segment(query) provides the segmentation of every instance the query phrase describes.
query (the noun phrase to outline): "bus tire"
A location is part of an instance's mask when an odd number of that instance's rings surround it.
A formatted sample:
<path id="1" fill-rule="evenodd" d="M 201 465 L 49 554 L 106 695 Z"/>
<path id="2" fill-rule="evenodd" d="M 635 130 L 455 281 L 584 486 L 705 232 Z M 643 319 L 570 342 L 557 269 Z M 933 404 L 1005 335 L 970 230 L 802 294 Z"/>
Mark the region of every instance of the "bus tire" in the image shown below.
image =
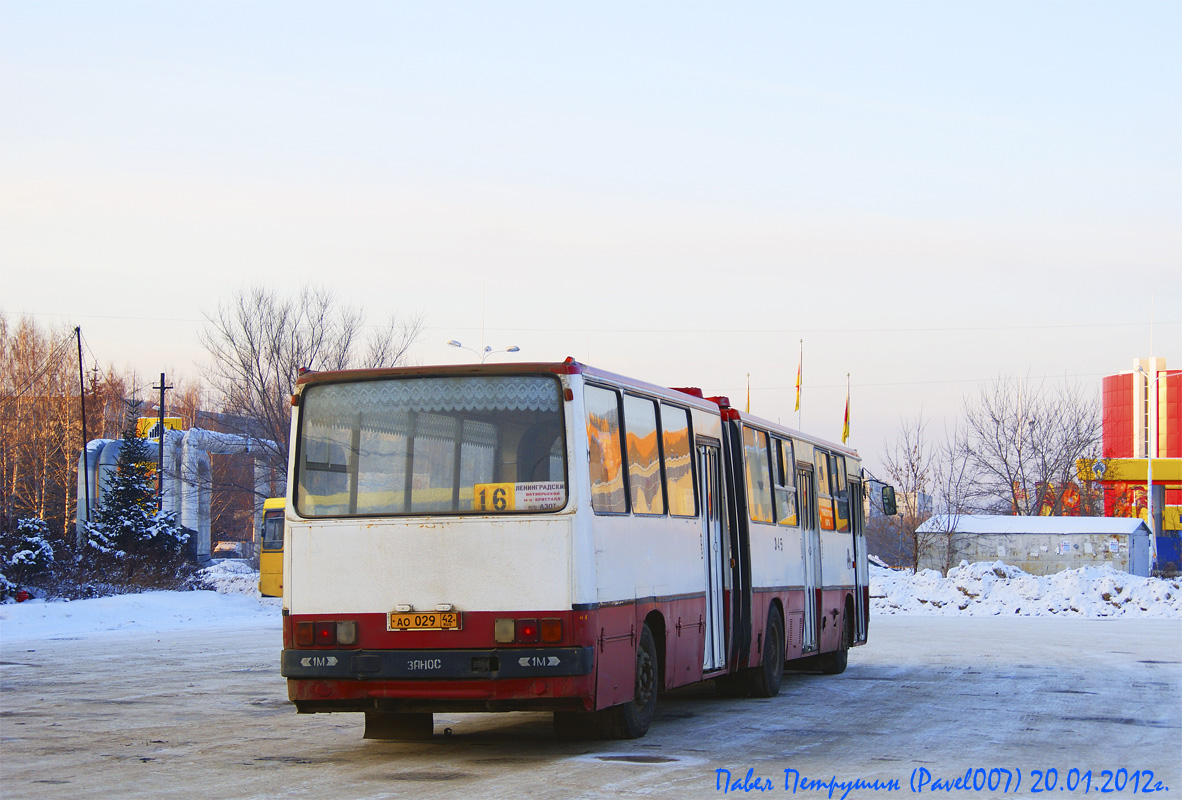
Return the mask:
<path id="1" fill-rule="evenodd" d="M 554 711 L 553 725 L 556 739 L 570 741 L 598 739 L 600 735 L 601 717 L 597 712 L 573 711 Z"/>
<path id="2" fill-rule="evenodd" d="M 714 683 L 719 696 L 727 698 L 740 698 L 745 697 L 750 693 L 751 687 L 750 682 L 744 673 L 732 673 L 715 678 Z"/>
<path id="3" fill-rule="evenodd" d="M 770 609 L 764 636 L 761 666 L 750 673 L 751 694 L 757 697 L 768 698 L 775 697 L 779 692 L 783 676 L 785 659 L 783 626 L 778 609 L 774 606 Z"/>
<path id="4" fill-rule="evenodd" d="M 642 629 L 636 655 L 634 700 L 629 702 L 603 710 L 603 738 L 615 739 L 632 739 L 644 736 L 654 717 L 660 673 L 655 642 L 647 624 Z"/>
<path id="5" fill-rule="evenodd" d="M 840 648 L 836 651 L 819 657 L 820 671 L 824 674 L 834 675 L 843 673 L 846 669 L 848 664 L 848 654 L 852 637 L 851 632 L 852 619 L 847 614 L 843 623 Z"/>
<path id="6" fill-rule="evenodd" d="M 398 713 L 378 711 L 365 711 L 365 725 L 363 738 L 390 741 L 419 741 L 431 739 L 433 734 L 433 714 L 429 712 L 417 713 Z"/>

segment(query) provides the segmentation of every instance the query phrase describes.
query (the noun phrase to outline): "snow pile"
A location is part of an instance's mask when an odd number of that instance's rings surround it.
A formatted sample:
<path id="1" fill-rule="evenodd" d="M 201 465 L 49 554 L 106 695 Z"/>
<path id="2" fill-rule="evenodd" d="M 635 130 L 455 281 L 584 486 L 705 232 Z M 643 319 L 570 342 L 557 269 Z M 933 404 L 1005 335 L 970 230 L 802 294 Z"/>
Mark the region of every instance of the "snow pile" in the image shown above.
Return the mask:
<path id="1" fill-rule="evenodd" d="M 870 586 L 872 614 L 993 615 L 1109 617 L 1131 615 L 1182 618 L 1182 584 L 1177 580 L 1139 577 L 1113 569 L 1110 565 L 1069 570 L 1045 576 L 1035 576 L 1001 562 L 969 564 L 963 561 L 945 577 L 935 570 L 922 570 L 915 574 L 908 570 L 893 570 L 871 565 Z"/>
<path id="2" fill-rule="evenodd" d="M 80 600 L 47 602 L 39 599 L 0 605 L 0 641 L 71 638 L 94 634 L 124 631 L 149 630 L 162 633 L 190 628 L 249 627 L 280 630 L 281 598 L 262 598 L 258 592 L 259 573 L 246 560 L 224 558 L 197 572 L 200 584 L 215 591 L 158 591 L 118 595 Z"/>
<path id="3" fill-rule="evenodd" d="M 13 640 L 68 638 L 124 631 L 149 630 L 162 633 L 174 630 L 256 627 L 278 631 L 281 625 L 280 600 L 276 598 L 255 598 L 209 591 L 157 591 L 70 601 L 31 600 L 23 603 L 0 605 L 0 638 L 6 649 Z"/>
<path id="4" fill-rule="evenodd" d="M 259 572 L 251 567 L 248 561 L 240 559 L 222 559 L 213 561 L 211 565 L 197 572 L 196 577 L 203 585 L 223 594 L 242 594 L 259 598 Z"/>

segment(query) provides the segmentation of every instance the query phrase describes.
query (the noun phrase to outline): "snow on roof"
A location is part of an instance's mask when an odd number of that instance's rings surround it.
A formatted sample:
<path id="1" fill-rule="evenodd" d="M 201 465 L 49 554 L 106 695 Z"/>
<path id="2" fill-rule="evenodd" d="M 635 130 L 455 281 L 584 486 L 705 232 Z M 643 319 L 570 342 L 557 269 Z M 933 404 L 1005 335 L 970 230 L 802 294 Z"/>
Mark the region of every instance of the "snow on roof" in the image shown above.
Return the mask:
<path id="1" fill-rule="evenodd" d="M 934 515 L 919 527 L 919 532 L 936 532 L 947 531 L 954 527 L 957 533 L 1019 535 L 1024 534 L 1037 535 L 1093 534 L 1126 535 L 1142 532 L 1148 535 L 1148 528 L 1142 520 L 1134 518 L 1096 517 L 1008 516 L 994 515 Z"/>

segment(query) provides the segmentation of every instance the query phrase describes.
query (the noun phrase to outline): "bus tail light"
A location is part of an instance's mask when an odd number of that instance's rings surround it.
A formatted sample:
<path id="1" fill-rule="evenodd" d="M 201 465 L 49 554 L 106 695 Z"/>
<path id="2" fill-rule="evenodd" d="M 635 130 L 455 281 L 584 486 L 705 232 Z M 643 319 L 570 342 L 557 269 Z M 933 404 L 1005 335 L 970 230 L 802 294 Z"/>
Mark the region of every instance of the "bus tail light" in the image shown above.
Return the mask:
<path id="1" fill-rule="evenodd" d="M 356 623 L 353 621 L 338 621 L 336 624 L 336 642 L 340 645 L 352 645 L 356 643 Z"/>
<path id="2" fill-rule="evenodd" d="M 540 622 L 540 637 L 542 642 L 547 643 L 559 643 L 562 639 L 562 623 L 561 619 L 554 618 L 552 619 L 542 619 Z"/>
<path id="3" fill-rule="evenodd" d="M 357 622 L 351 621 L 298 621 L 294 623 L 294 642 L 296 647 L 325 646 L 341 645 L 346 646 L 356 645 L 357 641 Z"/>
<path id="4" fill-rule="evenodd" d="M 537 642 L 539 639 L 539 628 L 537 619 L 518 619 L 516 622 L 516 640 L 519 642 Z"/>
<path id="5" fill-rule="evenodd" d="M 498 644 L 521 643 L 535 643 L 540 641 L 546 643 L 560 643 L 563 637 L 562 620 L 558 618 L 534 619 L 499 618 L 494 620 L 494 639 Z"/>
<path id="6" fill-rule="evenodd" d="M 296 646 L 312 646 L 315 640 L 314 635 L 314 626 L 312 622 L 308 621 L 297 621 L 294 626 L 295 642 Z"/>
<path id="7" fill-rule="evenodd" d="M 331 645 L 336 643 L 336 623 L 332 622 L 314 622 L 314 639 L 316 645 Z"/>

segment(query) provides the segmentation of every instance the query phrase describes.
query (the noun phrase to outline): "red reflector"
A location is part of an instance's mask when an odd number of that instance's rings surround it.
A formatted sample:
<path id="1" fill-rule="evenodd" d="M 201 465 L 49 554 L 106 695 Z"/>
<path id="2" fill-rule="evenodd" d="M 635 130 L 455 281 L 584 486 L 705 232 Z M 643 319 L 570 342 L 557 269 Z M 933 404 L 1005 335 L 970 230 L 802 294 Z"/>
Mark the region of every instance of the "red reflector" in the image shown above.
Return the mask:
<path id="1" fill-rule="evenodd" d="M 516 622 L 516 640 L 520 642 L 537 642 L 539 638 L 539 630 L 538 621 L 534 619 L 518 619 Z"/>
<path id="2" fill-rule="evenodd" d="M 314 642 L 314 631 L 312 622 L 302 621 L 297 621 L 294 626 L 294 637 L 296 646 L 312 646 Z"/>
<path id="3" fill-rule="evenodd" d="M 316 622 L 314 626 L 315 645 L 332 645 L 336 643 L 336 622 Z"/>

